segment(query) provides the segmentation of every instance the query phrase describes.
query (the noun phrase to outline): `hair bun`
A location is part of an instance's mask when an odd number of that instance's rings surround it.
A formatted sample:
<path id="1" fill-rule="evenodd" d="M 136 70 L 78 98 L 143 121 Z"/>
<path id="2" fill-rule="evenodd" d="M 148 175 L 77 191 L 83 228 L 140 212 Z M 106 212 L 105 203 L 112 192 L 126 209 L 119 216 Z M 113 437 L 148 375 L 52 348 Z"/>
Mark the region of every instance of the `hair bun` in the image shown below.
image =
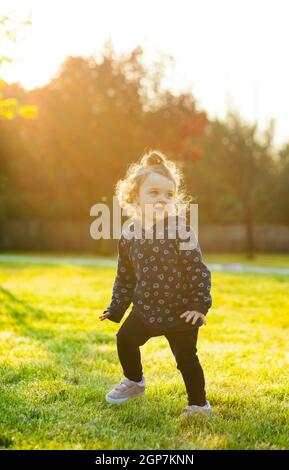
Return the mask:
<path id="1" fill-rule="evenodd" d="M 166 163 L 166 159 L 161 152 L 157 151 L 152 151 L 146 154 L 145 154 L 141 160 L 141 163 L 145 166 L 150 166 L 161 165 Z"/>

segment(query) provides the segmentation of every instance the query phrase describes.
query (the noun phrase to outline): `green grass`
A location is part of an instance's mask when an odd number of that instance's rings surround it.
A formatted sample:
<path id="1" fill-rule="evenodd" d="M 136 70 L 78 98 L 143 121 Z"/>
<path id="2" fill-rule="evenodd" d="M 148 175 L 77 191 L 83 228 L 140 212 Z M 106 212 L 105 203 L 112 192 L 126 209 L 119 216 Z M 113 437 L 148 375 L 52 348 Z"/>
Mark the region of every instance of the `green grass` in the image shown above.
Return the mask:
<path id="1" fill-rule="evenodd" d="M 147 382 L 147 395 L 120 405 L 109 405 L 104 398 L 107 391 L 123 377 L 117 355 L 115 334 L 120 326 L 107 320 L 100 322 L 98 316 L 109 303 L 115 272 L 113 268 L 11 263 L 0 263 L 0 298 L 1 306 L 0 329 L 0 448 L 21 449 L 289 449 L 289 408 L 288 404 L 289 370 L 288 328 L 289 324 L 289 276 L 246 273 L 213 272 L 212 277 L 213 307 L 208 314 L 206 327 L 201 327 L 199 334 L 198 353 L 205 373 L 208 398 L 215 410 L 211 416 L 194 416 L 181 421 L 179 414 L 187 403 L 184 385 L 165 337 L 154 337 L 141 347 L 144 372 Z M 210 262 L 220 262 L 208 255 L 205 259 Z M 272 255 L 268 257 L 267 264 L 272 265 Z"/>
<path id="2" fill-rule="evenodd" d="M 248 259 L 246 255 L 242 253 L 208 253 L 204 253 L 204 259 L 209 263 L 232 264 L 243 264 L 247 266 L 259 266 L 268 267 L 285 268 L 289 268 L 289 254 L 272 253 L 268 254 L 259 253 L 255 253 L 253 259 Z"/>
<path id="3" fill-rule="evenodd" d="M 289 268 L 289 254 L 272 253 L 268 254 L 260 253 L 255 253 L 253 259 L 248 259 L 244 253 L 226 253 L 204 252 L 203 256 L 205 261 L 209 263 L 232 264 L 243 264 L 247 266 L 261 266 L 285 268 Z M 52 254 L 48 252 L 17 252 L 19 253 L 4 251 L 6 252 L 0 252 L 0 256 L 3 255 L 8 256 L 9 254 L 14 255 L 37 257 L 47 258 L 49 260 L 50 256 L 65 258 L 75 258 L 80 257 L 86 259 L 93 259 L 98 260 L 97 256 L 86 253 L 68 252 L 56 252 Z M 115 260 L 115 256 L 102 256 L 101 259 Z"/>

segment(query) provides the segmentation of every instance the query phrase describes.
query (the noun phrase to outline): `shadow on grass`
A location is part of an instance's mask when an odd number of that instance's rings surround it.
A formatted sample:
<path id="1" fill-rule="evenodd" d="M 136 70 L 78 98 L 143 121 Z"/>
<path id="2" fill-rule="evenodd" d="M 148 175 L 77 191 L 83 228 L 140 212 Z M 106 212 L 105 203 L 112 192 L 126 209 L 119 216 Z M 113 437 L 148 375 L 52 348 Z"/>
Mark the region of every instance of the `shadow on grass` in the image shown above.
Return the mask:
<path id="1" fill-rule="evenodd" d="M 101 351 L 101 346 L 115 343 L 115 337 L 113 334 L 89 331 L 86 335 L 81 331 L 81 337 L 78 337 L 79 332 L 75 329 L 75 334 L 68 334 L 62 331 L 55 331 L 55 329 L 36 327 L 33 324 L 33 320 L 49 322 L 49 316 L 44 310 L 34 307 L 18 298 L 6 289 L 0 288 L 1 300 L 2 308 L 6 313 L 14 322 L 13 326 L 16 334 L 33 339 L 42 348 L 53 355 L 52 360 L 61 371 L 65 370 L 65 374 L 71 382 L 76 384 L 89 379 L 92 371 L 97 378 L 98 385 L 102 375 L 106 383 L 109 382 L 109 375 L 105 373 L 105 367 L 114 366 L 118 364 L 116 353 L 111 354 L 105 351 Z M 15 377 L 8 380 L 8 383 L 14 381 L 23 374 L 23 366 L 21 373 L 15 372 Z M 53 374 L 58 375 L 55 369 Z"/>
<path id="2" fill-rule="evenodd" d="M 40 427 L 44 426 L 47 432 L 51 432 L 55 426 L 73 428 L 76 422 L 82 422 L 84 432 L 91 419 L 98 420 L 98 427 L 91 433 L 97 438 L 101 437 L 110 445 L 110 439 L 117 438 L 117 429 L 119 433 L 119 441 L 125 440 L 126 426 L 145 427 L 150 439 L 157 439 L 160 424 L 165 422 L 170 436 L 174 435 L 170 426 L 170 416 L 160 418 L 158 414 L 160 408 L 159 397 L 144 398 L 142 412 L 139 413 L 139 403 L 136 399 L 122 405 L 121 407 L 109 404 L 105 400 L 105 395 L 119 380 L 119 362 L 114 348 L 113 353 L 106 350 L 106 346 L 115 345 L 115 334 L 90 331 L 79 338 L 77 328 L 74 335 L 48 328 L 36 327 L 33 322 L 49 321 L 49 315 L 44 310 L 34 307 L 15 296 L 8 290 L 1 288 L 2 306 L 13 321 L 13 328 L 16 334 L 30 338 L 51 355 L 51 359 L 43 359 L 21 364 L 15 366 L 4 364 L 0 370 L 0 382 L 2 391 L 0 397 L 0 415 L 4 426 L 0 446 L 11 447 L 17 445 L 17 433 L 37 433 Z M 164 411 L 167 406 L 162 397 L 161 401 Z M 89 410 L 90 416 L 85 419 L 85 409 Z M 15 444 L 12 438 L 16 431 Z M 116 431 L 111 432 L 112 425 Z"/>

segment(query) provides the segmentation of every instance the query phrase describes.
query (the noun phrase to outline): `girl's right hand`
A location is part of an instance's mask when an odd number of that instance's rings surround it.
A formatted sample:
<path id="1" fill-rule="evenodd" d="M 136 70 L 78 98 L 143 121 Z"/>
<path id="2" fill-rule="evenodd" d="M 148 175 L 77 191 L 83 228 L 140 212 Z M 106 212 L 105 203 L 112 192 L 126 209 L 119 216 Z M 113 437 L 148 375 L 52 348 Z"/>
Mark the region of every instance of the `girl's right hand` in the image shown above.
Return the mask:
<path id="1" fill-rule="evenodd" d="M 107 311 L 105 311 L 100 315 L 99 319 L 102 321 L 111 315 L 111 312 Z"/>

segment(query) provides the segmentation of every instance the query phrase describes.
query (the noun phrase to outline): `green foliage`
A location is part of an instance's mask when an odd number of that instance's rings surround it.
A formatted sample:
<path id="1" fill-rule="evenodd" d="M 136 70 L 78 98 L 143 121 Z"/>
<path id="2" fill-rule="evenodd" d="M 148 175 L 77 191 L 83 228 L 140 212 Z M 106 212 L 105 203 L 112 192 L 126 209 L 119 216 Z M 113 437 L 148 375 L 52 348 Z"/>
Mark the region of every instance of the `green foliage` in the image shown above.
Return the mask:
<path id="1" fill-rule="evenodd" d="M 69 57 L 62 65 L 58 74 L 46 86 L 27 93 L 20 87 L 10 85 L 5 88 L 6 97 L 14 96 L 28 101 L 39 109 L 38 119 L 29 121 L 17 119 L 11 122 L 4 122 L 0 131 L 4 137 L 2 158 L 9 183 L 9 195 L 7 199 L 7 217 L 43 217 L 75 219 L 89 216 L 91 206 L 106 197 L 109 202 L 117 179 L 122 177 L 128 165 L 139 157 L 146 148 L 154 146 L 161 147 L 172 157 L 180 158 L 179 153 L 183 151 L 189 158 L 203 142 L 207 116 L 202 112 L 196 111 L 193 97 L 185 94 L 177 96 L 158 91 L 158 80 L 150 70 L 143 69 L 142 60 L 143 50 L 137 48 L 126 56 L 116 58 L 108 43 L 104 49 L 102 59 L 77 57 Z M 153 101 L 146 87 L 154 90 Z M 21 194 L 21 198 L 14 198 L 13 194 Z"/>
<path id="2" fill-rule="evenodd" d="M 11 120 L 18 116 L 28 119 L 34 119 L 37 117 L 38 111 L 37 107 L 33 105 L 20 105 L 17 99 L 13 98 L 3 99 L 0 93 L 0 119 Z"/>
<path id="3" fill-rule="evenodd" d="M 45 86 L 27 92 L 18 84 L 6 84 L 2 81 L 0 103 L 0 134 L 0 213 L 9 218 L 88 220 L 91 206 L 103 200 L 111 205 L 116 181 L 123 176 L 129 164 L 136 161 L 147 148 L 158 148 L 178 162 L 185 175 L 188 192 L 199 205 L 200 223 L 225 224 L 244 223 L 247 231 L 247 251 L 250 256 L 254 252 L 253 224 L 287 224 L 289 220 L 288 209 L 289 205 L 288 178 L 289 170 L 288 145 L 278 153 L 272 143 L 274 131 L 273 120 L 261 136 L 257 124 L 248 124 L 235 112 L 230 112 L 224 120 L 208 120 L 205 110 L 198 110 L 194 96 L 188 92 L 175 95 L 161 86 L 167 61 L 165 57 L 146 69 L 143 60 L 143 50 L 140 46 L 118 58 L 109 40 L 104 46 L 101 57 L 68 57 L 61 66 L 57 75 Z"/>
<path id="4" fill-rule="evenodd" d="M 33 105 L 21 105 L 15 97 L 6 98 L 0 93 L 0 120 L 11 120 L 18 116 L 27 119 L 36 119 L 38 112 L 37 107 Z M 5 47 L 6 43 L 17 43 L 19 40 L 19 33 L 26 27 L 31 25 L 31 20 L 28 18 L 18 24 L 14 24 L 13 20 L 9 16 L 5 15 L 5 16 L 0 17 L 0 44 L 1 50 Z M 2 53 L 0 57 L 0 67 L 5 63 L 11 64 L 14 60 L 12 58 Z M 0 90 L 6 86 L 5 82 L 0 76 Z"/>

